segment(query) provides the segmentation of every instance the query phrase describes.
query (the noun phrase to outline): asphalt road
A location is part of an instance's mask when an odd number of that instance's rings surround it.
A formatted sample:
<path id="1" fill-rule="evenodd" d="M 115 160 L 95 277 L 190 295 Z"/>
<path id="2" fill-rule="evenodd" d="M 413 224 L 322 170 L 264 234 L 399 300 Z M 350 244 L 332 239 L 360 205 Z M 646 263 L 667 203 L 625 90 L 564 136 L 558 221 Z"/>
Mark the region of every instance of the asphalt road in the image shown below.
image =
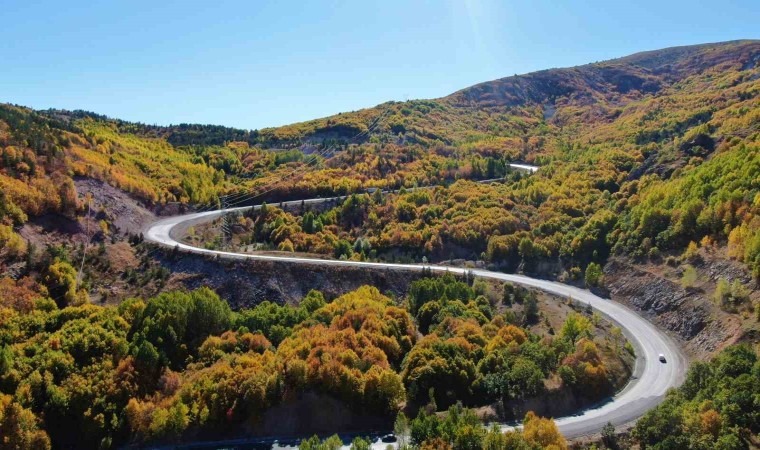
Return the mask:
<path id="1" fill-rule="evenodd" d="M 687 360 L 676 343 L 647 320 L 625 306 L 611 300 L 602 298 L 586 290 L 556 282 L 519 275 L 474 269 L 470 271 L 476 276 L 500 280 L 538 289 L 587 304 L 617 324 L 634 347 L 636 354 L 636 363 L 633 376 L 625 388 L 607 401 L 571 416 L 557 418 L 556 422 L 561 432 L 568 438 L 583 436 L 599 432 L 603 426 L 609 422 L 616 426 L 628 423 L 638 418 L 661 401 L 667 390 L 682 384 L 688 364 Z M 424 268 L 436 272 L 449 272 L 461 275 L 470 269 L 433 265 L 366 262 L 255 254 L 245 254 L 199 248 L 180 242 L 179 237 L 184 229 L 194 224 L 207 222 L 220 216 L 224 212 L 241 211 L 252 207 L 243 207 L 230 209 L 195 213 L 162 219 L 150 225 L 144 232 L 146 240 L 167 247 L 193 253 L 217 256 L 225 259 L 282 261 L 307 265 L 321 265 L 350 266 L 382 270 L 388 269 L 420 271 Z M 305 204 L 324 202 L 332 199 L 304 199 Z M 658 360 L 660 353 L 666 357 L 665 364 Z M 294 205 L 301 204 L 299 200 L 284 203 Z M 386 444 L 377 443 L 377 448 L 385 448 Z M 505 429 L 511 428 L 504 424 Z"/>

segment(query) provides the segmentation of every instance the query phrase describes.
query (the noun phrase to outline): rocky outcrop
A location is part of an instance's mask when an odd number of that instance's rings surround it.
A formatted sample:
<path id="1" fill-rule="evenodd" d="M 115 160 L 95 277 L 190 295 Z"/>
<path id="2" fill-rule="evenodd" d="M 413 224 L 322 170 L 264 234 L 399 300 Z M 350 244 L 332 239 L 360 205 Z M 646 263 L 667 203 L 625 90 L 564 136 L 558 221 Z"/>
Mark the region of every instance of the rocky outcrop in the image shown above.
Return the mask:
<path id="1" fill-rule="evenodd" d="M 741 338 L 741 322 L 738 317 L 720 310 L 709 297 L 708 293 L 698 289 L 687 289 L 657 273 L 619 259 L 612 259 L 605 267 L 605 283 L 613 299 L 637 310 L 678 339 L 683 342 L 686 353 L 695 358 L 702 358 Z M 715 272 L 718 277 L 724 277 L 727 268 L 717 263 L 701 267 L 700 271 Z"/>
<path id="2" fill-rule="evenodd" d="M 253 306 L 265 300 L 285 304 L 294 304 L 306 295 L 311 289 L 321 290 L 327 298 L 333 298 L 356 289 L 364 285 L 373 285 L 386 295 L 397 298 L 404 298 L 411 282 L 421 277 L 422 273 L 393 270 L 372 270 L 364 268 L 306 265 L 284 262 L 258 261 L 229 261 L 182 253 L 174 255 L 170 252 L 159 258 L 160 263 L 172 273 L 166 288 L 176 288 L 181 287 L 192 289 L 207 286 L 213 289 L 235 309 Z"/>

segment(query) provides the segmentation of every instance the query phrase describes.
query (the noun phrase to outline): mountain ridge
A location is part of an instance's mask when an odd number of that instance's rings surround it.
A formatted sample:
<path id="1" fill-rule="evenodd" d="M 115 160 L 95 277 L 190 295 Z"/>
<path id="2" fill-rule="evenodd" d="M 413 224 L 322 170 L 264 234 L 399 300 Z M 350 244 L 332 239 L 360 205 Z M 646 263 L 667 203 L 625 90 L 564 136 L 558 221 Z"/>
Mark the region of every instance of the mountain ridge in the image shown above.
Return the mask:
<path id="1" fill-rule="evenodd" d="M 683 46 L 640 52 L 614 59 L 570 67 L 549 69 L 487 81 L 462 89 L 441 99 L 450 99 L 460 106 L 473 106 L 467 103 L 475 100 L 481 106 L 517 106 L 531 101 L 540 103 L 552 100 L 552 96 L 562 96 L 571 94 L 580 87 L 591 88 L 607 83 L 617 88 L 618 93 L 625 94 L 632 90 L 640 90 L 644 93 L 656 93 L 661 87 L 654 76 L 663 74 L 672 76 L 671 83 L 698 69 L 732 60 L 744 62 L 748 59 L 747 50 L 754 56 L 760 53 L 760 40 L 737 40 L 715 43 Z M 475 98 L 477 94 L 486 95 L 493 92 L 504 101 L 479 101 Z M 696 56 L 701 56 L 706 59 L 701 64 L 680 65 Z M 710 51 L 719 51 L 718 55 L 710 55 Z M 626 74 L 625 67 L 631 72 Z M 669 62 L 662 63 L 663 58 Z M 660 61 L 660 65 L 653 62 Z M 510 91 L 515 93 L 510 96 Z"/>
<path id="2" fill-rule="evenodd" d="M 456 106 L 473 107 L 471 92 L 503 91 L 502 85 L 514 87 L 518 94 L 514 95 L 515 100 L 529 100 L 540 103 L 539 98 L 534 96 L 537 89 L 528 88 L 544 86 L 548 92 L 540 99 L 544 102 L 557 95 L 567 95 L 572 93 L 572 85 L 550 85 L 551 78 L 560 74 L 570 76 L 575 72 L 591 69 L 596 69 L 604 72 L 599 82 L 614 80 L 616 75 L 626 75 L 619 72 L 619 65 L 639 69 L 617 84 L 625 94 L 633 88 L 642 90 L 646 93 L 655 93 L 660 86 L 653 82 L 653 73 L 666 67 L 669 72 L 674 64 L 706 51 L 721 50 L 731 50 L 720 54 L 721 58 L 713 58 L 703 62 L 707 64 L 718 64 L 731 59 L 746 62 L 751 61 L 746 52 L 756 57 L 760 54 L 760 40 L 750 39 L 739 39 L 729 41 L 668 47 L 661 49 L 642 51 L 612 59 L 573 66 L 546 69 L 484 81 L 463 88 L 441 97 L 426 99 L 419 99 L 411 101 L 452 101 Z M 388 104 L 397 104 L 405 102 L 390 101 L 373 106 L 293 123 L 281 126 L 245 129 L 210 123 L 181 123 L 165 125 L 152 125 L 128 121 L 83 110 L 42 109 L 34 111 L 70 120 L 86 117 L 90 117 L 100 120 L 112 120 L 123 123 L 141 125 L 155 130 L 188 129 L 196 130 L 206 128 L 223 129 L 236 135 L 243 140 L 248 140 L 248 136 L 255 135 L 262 130 L 270 130 L 323 120 L 338 116 L 376 109 Z M 503 103 L 475 102 L 482 106 L 505 106 Z M 526 102 L 510 101 L 506 106 L 517 106 Z M 177 145 L 193 144 L 192 140 L 187 141 L 177 140 Z M 760 64 L 759 59 L 751 62 Z M 697 67 L 686 66 L 692 70 Z M 663 58 L 668 62 L 662 63 Z"/>

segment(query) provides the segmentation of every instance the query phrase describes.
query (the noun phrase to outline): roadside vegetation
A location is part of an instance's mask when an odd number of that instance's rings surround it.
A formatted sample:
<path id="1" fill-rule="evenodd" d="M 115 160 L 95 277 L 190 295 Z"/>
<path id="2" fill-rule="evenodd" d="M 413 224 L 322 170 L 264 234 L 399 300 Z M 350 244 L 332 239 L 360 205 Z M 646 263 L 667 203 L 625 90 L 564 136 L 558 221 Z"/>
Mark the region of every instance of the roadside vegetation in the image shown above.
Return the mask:
<path id="1" fill-rule="evenodd" d="M 559 107 L 551 120 L 545 120 L 541 108 L 517 107 L 484 111 L 481 133 L 452 104 L 458 97 L 377 107 L 377 114 L 392 110 L 374 140 L 340 152 L 303 178 L 278 184 L 268 211 L 231 217 L 231 243 L 237 247 L 303 252 L 358 259 L 375 258 L 404 261 L 436 261 L 458 258 L 484 261 L 509 270 L 539 271 L 580 282 L 590 264 L 603 265 L 609 256 L 620 256 L 639 261 L 658 261 L 668 256 L 678 257 L 690 247 L 706 242 L 723 249 L 717 256 L 742 261 L 757 280 L 760 275 L 759 193 L 754 174 L 760 171 L 760 147 L 757 110 L 760 81 L 734 63 L 722 63 L 687 75 L 673 86 L 663 86 L 657 95 L 613 92 L 609 95 L 627 97 L 625 107 L 614 107 L 608 98 Z M 281 199 L 345 194 L 356 192 L 332 208 L 304 207 L 282 211 L 276 206 Z M 524 177 L 505 168 L 508 161 L 526 160 L 542 167 L 537 173 Z M 306 125 L 293 128 L 303 133 L 288 142 L 305 144 L 315 137 Z M 438 129 L 435 124 L 441 121 L 462 121 L 461 129 Z M 507 175 L 504 183 L 480 184 L 471 180 Z M 405 187 L 405 191 L 389 194 L 361 192 L 373 188 L 397 189 Z M 446 186 L 415 191 L 410 188 L 439 184 Z M 385 172 L 386 161 L 391 161 L 393 177 Z M 488 100 L 472 93 L 475 104 Z"/>
<path id="2" fill-rule="evenodd" d="M 598 346 L 622 354 L 624 340 L 595 338 L 593 320 L 581 312 L 571 312 L 554 336 L 531 333 L 529 324 L 536 319 L 515 306 L 536 302 L 532 292 L 508 286 L 504 294 L 511 308 L 500 299 L 492 304 L 477 284 L 472 286 L 449 275 L 415 281 L 408 298 L 398 304 L 369 286 L 327 302 L 320 292 L 312 291 L 295 307 L 265 302 L 251 309 L 235 311 L 209 289 L 169 292 L 147 300 L 130 299 L 113 308 L 87 304 L 60 308 L 49 298 L 31 296 L 23 303 L 5 300 L 0 309 L 0 387 L 8 429 L 19 442 L 33 442 L 36 448 L 81 446 L 106 448 L 130 442 L 169 442 L 217 433 L 229 434 L 254 425 L 270 407 L 310 391 L 339 399 L 351 408 L 371 411 L 391 423 L 401 409 L 417 418 L 409 423 L 412 442 L 420 445 L 434 438 L 450 439 L 453 435 L 445 423 L 438 424 L 434 412 L 452 407 L 447 420 L 462 421 L 455 426 L 470 426 L 479 440 L 485 439 L 485 429 L 473 429 L 481 421 L 460 406 L 508 405 L 514 401 L 538 396 L 550 390 L 567 389 L 590 402 L 612 392 L 617 382 L 608 369 L 610 355 Z"/>
<path id="3" fill-rule="evenodd" d="M 696 362 L 690 369 L 685 382 L 681 387 L 670 392 L 663 403 L 649 412 L 638 421 L 633 431 L 633 436 L 643 448 L 660 449 L 686 448 L 691 449 L 743 449 L 755 447 L 756 438 L 760 430 L 760 363 L 755 349 L 747 344 L 728 347 L 710 362 Z"/>

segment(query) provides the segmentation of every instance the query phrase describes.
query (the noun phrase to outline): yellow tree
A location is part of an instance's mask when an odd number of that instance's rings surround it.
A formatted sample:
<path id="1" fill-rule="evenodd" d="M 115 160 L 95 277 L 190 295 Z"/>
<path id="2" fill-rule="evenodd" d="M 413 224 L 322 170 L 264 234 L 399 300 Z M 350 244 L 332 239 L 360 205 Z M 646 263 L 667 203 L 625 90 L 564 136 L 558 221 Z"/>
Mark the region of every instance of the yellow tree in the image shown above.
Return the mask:
<path id="1" fill-rule="evenodd" d="M 523 435 L 526 440 L 533 445 L 537 445 L 544 449 L 559 450 L 567 450 L 568 446 L 564 436 L 562 436 L 553 420 L 539 417 L 532 412 L 528 412 L 525 417 L 523 424 Z"/>

